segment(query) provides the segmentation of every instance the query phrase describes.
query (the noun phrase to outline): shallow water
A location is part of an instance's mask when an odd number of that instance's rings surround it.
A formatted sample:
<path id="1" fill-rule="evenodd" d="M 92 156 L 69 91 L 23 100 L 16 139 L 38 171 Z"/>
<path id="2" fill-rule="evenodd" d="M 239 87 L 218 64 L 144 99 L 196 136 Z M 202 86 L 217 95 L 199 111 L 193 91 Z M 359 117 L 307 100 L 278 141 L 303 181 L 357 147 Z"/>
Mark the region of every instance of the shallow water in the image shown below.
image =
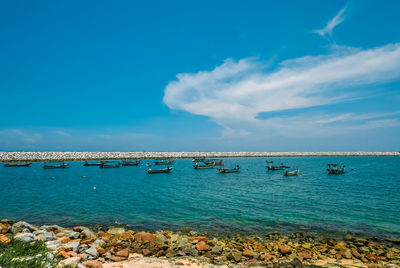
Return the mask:
<path id="1" fill-rule="evenodd" d="M 10 168 L 0 167 L 0 218 L 22 219 L 32 223 L 71 226 L 81 224 L 126 224 L 138 229 L 175 229 L 185 226 L 202 230 L 249 232 L 259 232 L 275 230 L 284 231 L 291 231 L 310 228 L 314 231 L 329 232 L 352 232 L 376 235 L 400 236 L 400 176 L 398 170 L 400 163 L 400 157 L 298 157 L 294 158 L 269 158 L 275 162 L 299 167 L 303 174 L 297 177 L 284 177 L 281 171 L 267 171 L 265 163 L 266 158 L 247 158 L 225 159 L 225 167 L 234 167 L 237 163 L 242 167 L 239 173 L 219 174 L 216 169 L 206 170 L 193 170 L 191 159 L 183 159 L 175 161 L 173 171 L 169 174 L 147 174 L 145 163 L 153 161 L 145 160 L 138 166 L 123 167 L 115 169 L 101 169 L 97 167 L 84 167 L 82 162 L 69 162 L 70 167 L 66 169 L 45 170 L 42 163 L 34 163 L 28 168 Z M 327 174 L 326 169 L 328 163 L 344 164 L 347 168 L 347 173 L 337 176 Z"/>

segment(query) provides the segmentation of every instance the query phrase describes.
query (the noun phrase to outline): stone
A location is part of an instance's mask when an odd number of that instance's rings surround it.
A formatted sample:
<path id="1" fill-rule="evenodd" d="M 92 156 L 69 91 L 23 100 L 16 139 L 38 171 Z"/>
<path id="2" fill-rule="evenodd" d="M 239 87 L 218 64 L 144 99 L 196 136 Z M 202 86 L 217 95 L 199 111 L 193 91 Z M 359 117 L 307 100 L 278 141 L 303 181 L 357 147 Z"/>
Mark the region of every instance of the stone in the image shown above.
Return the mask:
<path id="1" fill-rule="evenodd" d="M 70 242 L 63 245 L 64 249 L 74 251 L 72 252 L 78 253 L 78 248 L 79 250 L 80 242 L 78 241 L 74 241 L 76 242 Z"/>
<path id="2" fill-rule="evenodd" d="M 352 254 L 355 258 L 360 259 L 362 258 L 362 255 L 356 250 L 352 250 Z"/>
<path id="3" fill-rule="evenodd" d="M 154 243 L 159 247 L 161 247 L 165 245 L 167 240 L 165 236 L 163 234 L 159 234 L 159 236 L 158 234 L 154 240 Z"/>
<path id="4" fill-rule="evenodd" d="M 57 239 L 63 244 L 68 243 L 70 240 L 70 238 L 65 236 L 62 237 Z"/>
<path id="5" fill-rule="evenodd" d="M 140 232 L 134 235 L 134 239 L 135 241 L 144 242 L 150 242 L 154 241 L 155 237 L 154 234 L 149 233 L 145 232 Z"/>
<path id="6" fill-rule="evenodd" d="M 75 231 L 68 230 L 64 230 L 63 232 L 64 236 L 66 236 L 70 238 L 71 239 L 78 239 L 80 237 L 80 233 Z"/>
<path id="7" fill-rule="evenodd" d="M 105 241 L 98 239 L 94 241 L 93 244 L 96 245 L 97 245 L 103 248 L 106 247 L 107 243 Z"/>
<path id="8" fill-rule="evenodd" d="M 11 242 L 11 240 L 6 236 L 2 234 L 0 234 L 0 242 L 3 243 L 7 244 Z"/>
<path id="9" fill-rule="evenodd" d="M 20 241 L 24 243 L 30 243 L 35 241 L 35 236 L 31 233 L 23 233 L 19 234 L 14 237 L 15 239 Z"/>
<path id="10" fill-rule="evenodd" d="M 288 254 L 290 254 L 292 251 L 291 247 L 285 244 L 284 244 L 280 246 L 279 249 L 280 252 L 285 255 Z"/>
<path id="11" fill-rule="evenodd" d="M 101 268 L 103 267 L 102 263 L 99 262 L 94 260 L 90 260 L 85 262 L 84 261 L 83 265 L 88 268 Z"/>
<path id="12" fill-rule="evenodd" d="M 52 240 L 54 241 L 50 241 L 46 242 L 46 244 L 47 248 L 53 251 L 57 251 L 62 245 L 60 241 L 58 240 Z"/>
<path id="13" fill-rule="evenodd" d="M 352 258 L 352 254 L 350 249 L 346 249 L 343 255 L 343 257 L 347 259 L 351 259 Z"/>
<path id="14" fill-rule="evenodd" d="M 80 236 L 82 239 L 91 240 L 95 240 L 97 237 L 97 235 L 92 231 L 88 228 L 84 229 L 80 234 Z"/>
<path id="15" fill-rule="evenodd" d="M 195 240 L 197 240 L 197 242 L 203 241 L 207 243 L 207 241 L 208 241 L 206 237 L 202 236 L 197 236 L 195 237 L 187 237 L 187 239 L 191 242 Z"/>
<path id="16" fill-rule="evenodd" d="M 125 228 L 119 227 L 109 227 L 109 229 L 107 231 L 108 234 L 116 235 L 117 234 L 121 234 L 125 232 L 126 231 Z"/>
<path id="17" fill-rule="evenodd" d="M 120 257 L 127 259 L 129 256 L 129 252 L 128 248 L 124 248 L 126 249 L 123 249 L 115 253 L 115 256 Z"/>
<path id="18" fill-rule="evenodd" d="M 49 241 L 56 240 L 56 237 L 51 233 L 47 231 L 43 230 L 40 230 L 33 232 L 34 235 L 38 237 L 38 239 L 42 241 L 47 241 L 45 242 Z"/>
<path id="19" fill-rule="evenodd" d="M 149 256 L 153 253 L 151 251 L 147 249 L 143 249 L 142 252 L 143 256 Z"/>
<path id="20" fill-rule="evenodd" d="M 236 262 L 239 262 L 240 261 L 242 257 L 242 253 L 239 251 L 234 251 L 231 253 L 233 258 Z"/>
<path id="21" fill-rule="evenodd" d="M 204 251 L 211 250 L 211 248 L 206 242 L 202 241 L 200 241 L 200 242 L 196 244 L 196 249 L 199 251 Z"/>
<path id="22" fill-rule="evenodd" d="M 95 247 L 90 247 L 90 248 L 84 251 L 84 254 L 85 252 L 88 256 L 89 255 L 88 259 L 95 259 L 99 257 L 99 253 L 97 251 Z"/>
<path id="23" fill-rule="evenodd" d="M 8 232 L 9 226 L 8 224 L 0 223 L 0 234 L 6 234 Z"/>
<path id="24" fill-rule="evenodd" d="M 44 230 L 48 232 L 60 231 L 64 228 L 59 227 L 61 226 L 55 225 L 44 225 L 40 227 L 40 230 Z"/>
<path id="25" fill-rule="evenodd" d="M 71 256 L 64 250 L 62 250 L 56 254 L 56 257 L 61 257 L 65 259 L 69 258 Z"/>
<path id="26" fill-rule="evenodd" d="M 198 251 L 194 248 L 188 247 L 189 248 L 184 248 L 183 251 L 185 254 L 185 255 L 189 256 L 193 256 L 195 257 L 199 255 Z"/>
<path id="27" fill-rule="evenodd" d="M 243 255 L 247 257 L 253 257 L 254 256 L 254 252 L 253 251 L 249 249 L 245 249 L 243 252 Z"/>
<path id="28" fill-rule="evenodd" d="M 76 268 L 79 263 L 81 259 L 80 257 L 72 257 L 61 261 L 57 266 L 57 268 Z"/>
<path id="29" fill-rule="evenodd" d="M 367 255 L 366 258 L 371 261 L 376 262 L 380 260 L 380 258 L 374 254 L 371 253 Z"/>
<path id="30" fill-rule="evenodd" d="M 312 257 L 312 253 L 308 252 L 300 252 L 302 253 L 298 253 L 298 256 L 304 259 L 312 259 L 313 255 Z"/>
<path id="31" fill-rule="evenodd" d="M 12 225 L 11 230 L 13 234 L 17 234 L 17 233 L 21 232 L 26 229 L 27 230 L 30 232 L 38 231 L 39 229 L 28 223 L 21 221 L 18 222 Z"/>
<path id="32" fill-rule="evenodd" d="M 219 254 L 221 251 L 222 253 L 223 247 L 219 245 L 215 245 L 212 249 L 211 252 L 214 254 Z"/>
<path id="33" fill-rule="evenodd" d="M 272 260 L 273 258 L 273 256 L 269 254 L 261 254 L 259 258 L 261 260 L 268 262 Z"/>

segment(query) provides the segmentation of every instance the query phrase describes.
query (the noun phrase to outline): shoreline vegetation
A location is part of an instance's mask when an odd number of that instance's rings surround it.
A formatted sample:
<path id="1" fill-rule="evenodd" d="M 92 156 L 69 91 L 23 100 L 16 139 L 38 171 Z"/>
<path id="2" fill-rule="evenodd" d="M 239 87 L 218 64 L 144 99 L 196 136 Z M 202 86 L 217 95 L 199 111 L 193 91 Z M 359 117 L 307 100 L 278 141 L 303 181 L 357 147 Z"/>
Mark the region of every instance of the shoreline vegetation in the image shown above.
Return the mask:
<path id="1" fill-rule="evenodd" d="M 73 228 L 64 228 L 57 225 L 47 225 L 39 226 L 22 221 L 16 222 L 5 219 L 0 221 L 0 267 L 50 267 L 65 268 L 69 267 L 78 268 L 88 267 L 92 268 L 131 267 L 290 267 L 398 267 L 400 263 L 400 239 L 394 238 L 357 236 L 351 234 L 347 234 L 341 238 L 303 232 L 286 233 L 272 232 L 253 236 L 233 233 L 229 236 L 218 236 L 214 233 L 198 232 L 184 226 L 178 231 L 169 231 L 149 232 L 134 230 L 120 226 L 99 227 L 95 229 L 82 226 L 77 226 Z"/>
<path id="2" fill-rule="evenodd" d="M 172 158 L 176 159 L 187 158 L 230 158 L 253 157 L 322 157 L 371 156 L 400 156 L 400 152 L 0 152 L 0 162 L 12 162 L 25 161 L 34 162 L 69 161 L 112 160 L 156 159 L 165 159 Z"/>

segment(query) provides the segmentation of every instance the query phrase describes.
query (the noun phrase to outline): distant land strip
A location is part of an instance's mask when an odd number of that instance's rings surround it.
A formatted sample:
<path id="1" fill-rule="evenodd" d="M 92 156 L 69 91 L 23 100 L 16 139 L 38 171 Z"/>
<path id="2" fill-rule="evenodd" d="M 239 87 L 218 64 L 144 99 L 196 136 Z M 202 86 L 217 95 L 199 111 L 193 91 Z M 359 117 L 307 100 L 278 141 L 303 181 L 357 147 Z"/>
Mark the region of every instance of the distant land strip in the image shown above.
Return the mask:
<path id="1" fill-rule="evenodd" d="M 101 160 L 118 160 L 141 159 L 190 158 L 227 158 L 250 157 L 308 157 L 359 156 L 400 156 L 400 152 L 0 152 L 0 162 L 24 161 L 35 162 L 68 161 Z"/>

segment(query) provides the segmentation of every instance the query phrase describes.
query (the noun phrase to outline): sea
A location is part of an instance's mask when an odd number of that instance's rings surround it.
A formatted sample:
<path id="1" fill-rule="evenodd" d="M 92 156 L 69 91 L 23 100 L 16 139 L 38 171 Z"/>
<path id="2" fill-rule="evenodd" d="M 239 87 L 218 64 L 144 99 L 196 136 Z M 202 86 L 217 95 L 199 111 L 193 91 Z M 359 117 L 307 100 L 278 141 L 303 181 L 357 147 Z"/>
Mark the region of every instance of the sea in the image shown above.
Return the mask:
<path id="1" fill-rule="evenodd" d="M 179 230 L 182 226 L 201 231 L 241 233 L 286 232 L 307 231 L 328 234 L 342 234 L 349 233 L 379 236 L 400 237 L 400 157 L 277 157 L 273 158 L 224 158 L 226 168 L 234 168 L 237 164 L 241 167 L 239 173 L 220 174 L 217 169 L 195 170 L 191 159 L 178 159 L 173 164 L 173 170 L 168 174 L 148 174 L 146 163 L 153 164 L 153 160 L 143 160 L 139 166 L 132 166 L 104 169 L 94 166 L 83 166 L 83 162 L 67 162 L 70 167 L 63 169 L 43 169 L 43 163 L 37 162 L 28 167 L 11 168 L 0 165 L 0 219 L 22 220 L 36 224 L 56 224 L 67 227 L 79 225 L 95 226 L 126 225 L 136 230 Z M 291 177 L 283 177 L 283 171 L 267 171 L 266 160 L 270 160 L 300 169 L 302 175 Z M 330 162 L 346 166 L 346 172 L 341 175 L 328 175 L 327 166 Z M 151 166 L 154 170 L 160 166 Z"/>

